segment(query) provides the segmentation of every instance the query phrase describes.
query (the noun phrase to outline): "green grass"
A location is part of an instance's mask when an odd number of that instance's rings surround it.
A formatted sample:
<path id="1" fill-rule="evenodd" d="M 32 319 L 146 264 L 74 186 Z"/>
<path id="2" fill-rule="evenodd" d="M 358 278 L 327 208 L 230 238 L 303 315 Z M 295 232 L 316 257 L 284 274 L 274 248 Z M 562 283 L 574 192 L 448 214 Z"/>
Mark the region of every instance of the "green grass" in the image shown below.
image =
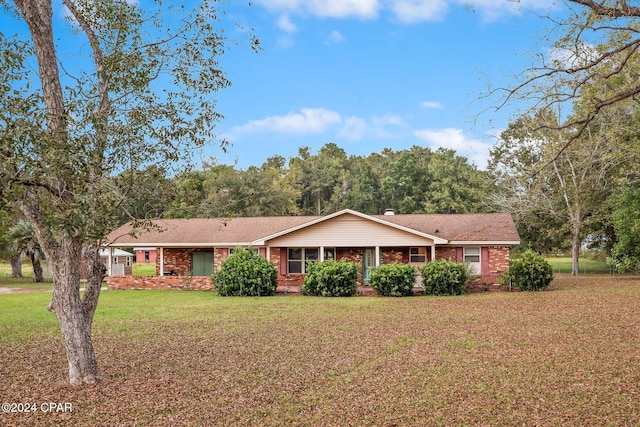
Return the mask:
<path id="1" fill-rule="evenodd" d="M 6 278 L 11 276 L 11 265 L 7 262 L 0 262 L 0 278 Z M 24 262 L 22 266 L 22 270 L 23 276 L 28 277 L 32 277 L 33 273 L 32 266 L 30 262 Z M 43 265 L 47 265 L 44 263 L 43 261 Z"/>
<path id="2" fill-rule="evenodd" d="M 28 293 L 0 294 L 0 312 L 3 314 L 0 317 L 0 345 L 10 343 L 18 343 L 22 344 L 31 340 L 35 340 L 44 335 L 54 337 L 60 333 L 57 321 L 54 315 L 45 309 L 51 298 L 51 294 L 47 292 L 26 292 Z"/>
<path id="3" fill-rule="evenodd" d="M 0 294 L 0 395 L 9 401 L 72 402 L 74 414 L 0 414 L 1 425 L 103 425 L 106 419 L 112 425 L 566 425 L 636 425 L 640 415 L 640 366 L 636 360 L 640 350 L 640 279 L 605 275 L 575 278 L 559 274 L 548 291 L 535 293 L 515 292 L 471 294 L 457 297 L 382 298 L 378 297 L 327 298 L 298 296 L 280 296 L 257 298 L 221 297 L 206 291 L 104 291 L 95 317 L 93 338 L 104 381 L 95 387 L 66 387 L 66 361 L 56 320 L 46 309 L 49 293 Z"/>
<path id="4" fill-rule="evenodd" d="M 579 258 L 579 274 L 608 274 L 611 272 L 610 267 L 606 262 L 596 261 L 586 258 Z M 550 257 L 546 259 L 552 267 L 554 273 L 571 273 L 572 269 L 572 257 Z"/>
<path id="5" fill-rule="evenodd" d="M 134 263 L 132 267 L 132 274 L 135 276 L 156 276 L 156 263 Z"/>
<path id="6" fill-rule="evenodd" d="M 50 279 L 42 283 L 35 283 L 33 280 L 33 270 L 30 262 L 24 262 L 22 268 L 23 278 L 11 278 L 11 265 L 7 262 L 0 262 L 0 288 L 21 288 L 30 289 L 51 290 L 52 284 Z M 42 260 L 42 264 L 43 268 L 46 268 L 46 261 Z"/>
<path id="7" fill-rule="evenodd" d="M 0 277 L 0 288 L 17 288 L 35 290 L 43 290 L 43 291 L 52 289 L 52 281 L 47 281 L 39 283 L 34 282 L 33 278 L 29 277 L 17 278 L 4 277 Z"/>

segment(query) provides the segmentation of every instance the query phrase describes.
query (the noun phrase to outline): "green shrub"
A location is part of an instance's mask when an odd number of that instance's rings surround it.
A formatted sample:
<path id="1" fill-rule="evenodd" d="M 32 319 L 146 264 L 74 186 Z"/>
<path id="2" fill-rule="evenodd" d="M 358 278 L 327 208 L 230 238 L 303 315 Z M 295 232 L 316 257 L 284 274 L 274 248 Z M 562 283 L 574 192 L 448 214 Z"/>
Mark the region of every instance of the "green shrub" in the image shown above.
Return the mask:
<path id="1" fill-rule="evenodd" d="M 509 271 L 509 278 L 513 286 L 525 291 L 537 291 L 545 289 L 553 279 L 553 275 L 552 266 L 540 255 L 531 250 L 527 250 L 519 258 L 511 260 Z"/>
<path id="2" fill-rule="evenodd" d="M 422 269 L 422 281 L 425 294 L 432 295 L 460 295 L 465 293 L 465 283 L 469 278 L 467 269 L 464 264 L 446 260 L 437 261 L 426 263 Z"/>
<path id="3" fill-rule="evenodd" d="M 378 295 L 400 297 L 413 295 L 412 290 L 415 284 L 416 270 L 412 265 L 393 263 L 379 266 L 372 270 L 371 275 L 371 285 Z"/>
<path id="4" fill-rule="evenodd" d="M 219 270 L 214 273 L 213 278 L 216 290 L 221 296 L 269 296 L 275 293 L 277 286 L 277 270 L 268 260 L 249 249 L 236 248 L 234 252 L 223 262 Z"/>
<path id="5" fill-rule="evenodd" d="M 312 262 L 307 264 L 306 269 L 307 274 L 301 289 L 303 293 L 307 295 L 326 296 L 350 296 L 355 293 L 357 285 L 357 265 L 343 260 L 337 261 L 329 260 L 322 262 Z"/>

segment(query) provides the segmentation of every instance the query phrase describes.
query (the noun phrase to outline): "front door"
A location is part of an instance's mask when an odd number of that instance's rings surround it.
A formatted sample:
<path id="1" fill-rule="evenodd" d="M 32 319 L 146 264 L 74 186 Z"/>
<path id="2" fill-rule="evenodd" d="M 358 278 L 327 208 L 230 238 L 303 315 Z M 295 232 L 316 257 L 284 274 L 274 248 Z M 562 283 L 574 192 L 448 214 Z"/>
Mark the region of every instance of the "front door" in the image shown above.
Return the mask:
<path id="1" fill-rule="evenodd" d="M 366 248 L 363 252 L 363 284 L 367 285 L 371 284 L 370 277 L 372 269 L 376 266 L 375 257 L 375 248 Z"/>

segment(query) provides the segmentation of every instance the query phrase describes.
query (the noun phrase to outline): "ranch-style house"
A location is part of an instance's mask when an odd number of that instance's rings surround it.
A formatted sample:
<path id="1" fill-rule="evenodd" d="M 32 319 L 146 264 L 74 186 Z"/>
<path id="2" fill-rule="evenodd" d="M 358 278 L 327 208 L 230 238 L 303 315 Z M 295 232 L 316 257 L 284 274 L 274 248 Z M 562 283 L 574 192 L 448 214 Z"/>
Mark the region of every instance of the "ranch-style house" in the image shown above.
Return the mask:
<path id="1" fill-rule="evenodd" d="M 107 286 L 111 289 L 166 289 L 171 288 L 194 289 L 213 289 L 211 275 L 236 247 L 249 247 L 268 259 L 278 269 L 278 292 L 297 292 L 303 283 L 306 263 L 331 259 L 352 261 L 359 265 L 358 288 L 360 293 L 368 293 L 370 272 L 375 266 L 392 262 L 407 263 L 419 266 L 432 260 L 450 259 L 465 263 L 479 278 L 476 283 L 484 286 L 496 283 L 500 274 L 509 268 L 509 248 L 521 242 L 511 215 L 504 213 L 472 214 L 421 214 L 401 215 L 389 210 L 383 215 L 369 215 L 347 209 L 324 216 L 252 217 L 222 218 L 171 219 L 154 220 L 151 227 L 134 231 L 129 223 L 115 230 L 108 237 L 108 248 L 156 247 L 156 276 L 116 276 L 109 274 Z"/>

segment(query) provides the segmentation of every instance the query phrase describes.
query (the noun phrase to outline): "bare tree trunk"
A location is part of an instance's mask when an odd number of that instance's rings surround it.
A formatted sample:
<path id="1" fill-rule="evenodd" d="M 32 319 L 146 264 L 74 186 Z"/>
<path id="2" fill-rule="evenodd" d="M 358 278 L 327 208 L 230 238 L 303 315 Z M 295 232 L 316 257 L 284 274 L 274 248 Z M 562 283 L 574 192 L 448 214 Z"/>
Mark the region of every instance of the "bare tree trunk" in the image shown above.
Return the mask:
<path id="1" fill-rule="evenodd" d="M 579 272 L 579 243 L 576 243 L 575 240 L 572 243 L 572 247 L 571 251 L 572 255 L 572 275 L 574 275 L 578 278 Z"/>
<path id="2" fill-rule="evenodd" d="M 12 270 L 11 277 L 14 278 L 19 278 L 23 277 L 22 268 L 22 253 L 18 253 L 17 255 L 9 257 L 9 261 L 11 266 L 11 272 Z"/>
<path id="3" fill-rule="evenodd" d="M 316 211 L 318 216 L 322 215 L 322 195 L 320 191 L 318 191 L 316 198 Z"/>
<path id="4" fill-rule="evenodd" d="M 40 250 L 36 248 L 31 252 L 30 256 L 33 269 L 34 277 L 34 281 L 38 283 L 44 282 L 43 271 L 42 266 L 40 260 Z"/>
<path id="5" fill-rule="evenodd" d="M 54 281 L 52 298 L 47 308 L 55 314 L 59 322 L 66 350 L 69 369 L 69 380 L 72 385 L 93 384 L 100 380 L 99 371 L 91 337 L 93 317 L 99 296 L 100 286 L 95 289 L 94 283 L 87 282 L 88 288 L 83 299 L 80 298 L 80 275 L 82 255 L 82 240 L 78 237 L 63 237 L 57 248 L 48 247 L 42 248 L 50 261 Z M 94 263 L 89 262 L 89 277 L 95 281 L 96 276 Z"/>
<path id="6" fill-rule="evenodd" d="M 100 292 L 100 286 L 106 270 L 100 261 L 97 248 L 91 252 L 91 256 L 87 256 L 88 274 L 84 297 L 80 299 L 80 280 L 83 245 L 81 234 L 71 235 L 64 231 L 59 238 L 55 238 L 49 229 L 32 195 L 27 193 L 25 198 L 16 202 L 17 206 L 33 226 L 38 241 L 49 263 L 53 278 L 53 289 L 52 298 L 47 308 L 55 314 L 59 322 L 67 355 L 70 383 L 76 385 L 96 383 L 100 378 L 91 337 L 92 323 Z"/>
<path id="7" fill-rule="evenodd" d="M 72 385 L 93 384 L 100 380 L 97 363 L 91 337 L 91 321 L 87 319 L 83 311 L 79 298 L 65 299 L 62 295 L 57 295 L 52 300 L 50 304 L 51 309 L 56 315 L 58 319 L 63 337 L 66 350 L 69 370 L 69 380 Z"/>
<path id="8" fill-rule="evenodd" d="M 579 260 L 581 241 L 580 235 L 581 233 L 581 225 L 579 221 L 576 221 L 572 227 L 572 243 L 571 247 L 572 263 L 572 275 L 579 276 Z"/>

